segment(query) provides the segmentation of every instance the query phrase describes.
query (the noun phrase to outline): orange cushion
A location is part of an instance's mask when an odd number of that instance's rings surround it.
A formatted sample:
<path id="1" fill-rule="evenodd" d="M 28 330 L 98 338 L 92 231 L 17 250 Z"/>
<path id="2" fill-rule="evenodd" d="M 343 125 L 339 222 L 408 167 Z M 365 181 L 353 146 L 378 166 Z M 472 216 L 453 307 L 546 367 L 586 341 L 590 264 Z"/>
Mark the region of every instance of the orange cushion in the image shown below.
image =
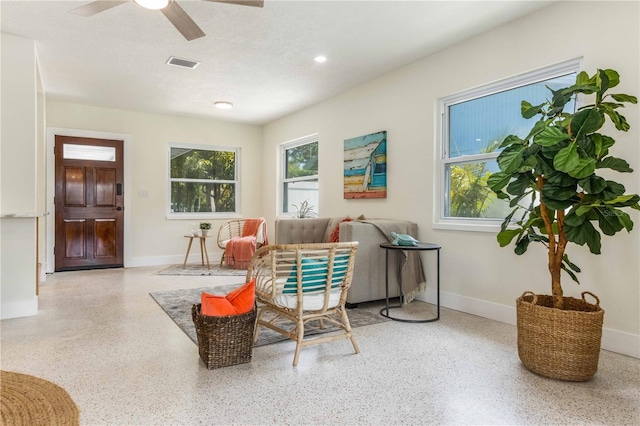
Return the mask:
<path id="1" fill-rule="evenodd" d="M 202 315 L 213 316 L 218 316 L 239 315 L 249 312 L 253 309 L 255 301 L 255 280 L 253 280 L 232 291 L 225 296 L 209 294 L 204 292 L 201 295 L 201 311 Z"/>
<path id="2" fill-rule="evenodd" d="M 340 241 L 339 240 L 340 223 L 353 220 L 349 217 L 347 217 L 338 222 L 338 223 L 332 231 L 330 235 L 329 242 L 335 243 Z"/>

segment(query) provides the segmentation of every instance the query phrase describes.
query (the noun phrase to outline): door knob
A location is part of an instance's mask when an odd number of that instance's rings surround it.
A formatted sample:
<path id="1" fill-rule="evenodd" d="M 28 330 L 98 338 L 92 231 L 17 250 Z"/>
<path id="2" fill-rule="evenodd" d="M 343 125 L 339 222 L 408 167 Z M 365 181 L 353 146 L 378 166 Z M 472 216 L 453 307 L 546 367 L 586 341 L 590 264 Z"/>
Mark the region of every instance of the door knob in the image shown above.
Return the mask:
<path id="1" fill-rule="evenodd" d="M 115 210 L 120 211 L 122 211 L 123 208 L 121 206 L 117 206 L 115 209 Z"/>

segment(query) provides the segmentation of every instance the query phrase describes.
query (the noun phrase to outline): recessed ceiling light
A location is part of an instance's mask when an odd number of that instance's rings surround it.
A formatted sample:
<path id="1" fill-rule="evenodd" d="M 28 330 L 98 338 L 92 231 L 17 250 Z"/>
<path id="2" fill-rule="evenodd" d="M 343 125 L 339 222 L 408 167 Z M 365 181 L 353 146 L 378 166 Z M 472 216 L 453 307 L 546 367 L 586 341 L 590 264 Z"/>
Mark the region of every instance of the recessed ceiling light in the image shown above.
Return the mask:
<path id="1" fill-rule="evenodd" d="M 133 0 L 141 6 L 148 9 L 156 9 L 154 10 L 162 9 L 168 6 L 170 2 L 170 0 Z"/>
<path id="2" fill-rule="evenodd" d="M 319 63 L 323 63 L 327 61 L 327 60 L 326 56 L 321 55 L 314 57 L 314 61 L 318 62 Z"/>
<path id="3" fill-rule="evenodd" d="M 215 107 L 221 109 L 229 109 L 233 108 L 233 104 L 231 102 L 225 101 L 218 101 L 214 103 L 214 105 Z"/>

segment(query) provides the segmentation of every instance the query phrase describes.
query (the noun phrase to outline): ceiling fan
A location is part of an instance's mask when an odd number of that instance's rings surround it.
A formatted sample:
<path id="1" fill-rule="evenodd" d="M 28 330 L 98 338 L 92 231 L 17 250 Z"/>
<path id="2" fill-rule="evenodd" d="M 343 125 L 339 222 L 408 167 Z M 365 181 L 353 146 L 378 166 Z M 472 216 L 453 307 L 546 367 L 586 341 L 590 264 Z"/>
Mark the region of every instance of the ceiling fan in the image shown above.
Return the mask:
<path id="1" fill-rule="evenodd" d="M 159 9 L 165 16 L 184 37 L 189 41 L 205 36 L 205 34 L 200 28 L 182 8 L 175 0 L 132 0 L 136 3 L 148 9 Z M 94 15 L 129 1 L 130 0 L 97 0 L 69 11 L 68 12 L 87 17 Z M 263 0 L 202 0 L 207 1 L 258 7 L 263 7 Z"/>

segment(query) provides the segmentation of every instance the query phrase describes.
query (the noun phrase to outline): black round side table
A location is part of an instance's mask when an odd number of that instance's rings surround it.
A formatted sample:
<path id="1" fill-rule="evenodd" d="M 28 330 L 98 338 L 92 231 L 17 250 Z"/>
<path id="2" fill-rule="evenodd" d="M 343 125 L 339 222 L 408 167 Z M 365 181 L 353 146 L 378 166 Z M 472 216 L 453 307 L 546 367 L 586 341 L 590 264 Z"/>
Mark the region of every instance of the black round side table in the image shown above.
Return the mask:
<path id="1" fill-rule="evenodd" d="M 408 246 L 394 245 L 390 243 L 383 243 L 379 246 L 385 250 L 386 272 L 385 282 L 386 302 L 386 306 L 380 310 L 380 314 L 385 317 L 397 321 L 415 323 L 424 323 L 438 321 L 440 318 L 440 252 L 441 246 L 433 243 L 420 243 L 416 246 Z M 390 315 L 390 309 L 402 308 L 402 278 L 400 270 L 401 266 L 400 257 L 403 251 L 436 251 L 437 255 L 437 314 L 435 318 L 421 320 L 396 318 Z M 400 300 L 398 306 L 390 306 L 389 301 L 389 251 L 397 251 L 398 257 L 398 279 L 400 294 Z"/>

